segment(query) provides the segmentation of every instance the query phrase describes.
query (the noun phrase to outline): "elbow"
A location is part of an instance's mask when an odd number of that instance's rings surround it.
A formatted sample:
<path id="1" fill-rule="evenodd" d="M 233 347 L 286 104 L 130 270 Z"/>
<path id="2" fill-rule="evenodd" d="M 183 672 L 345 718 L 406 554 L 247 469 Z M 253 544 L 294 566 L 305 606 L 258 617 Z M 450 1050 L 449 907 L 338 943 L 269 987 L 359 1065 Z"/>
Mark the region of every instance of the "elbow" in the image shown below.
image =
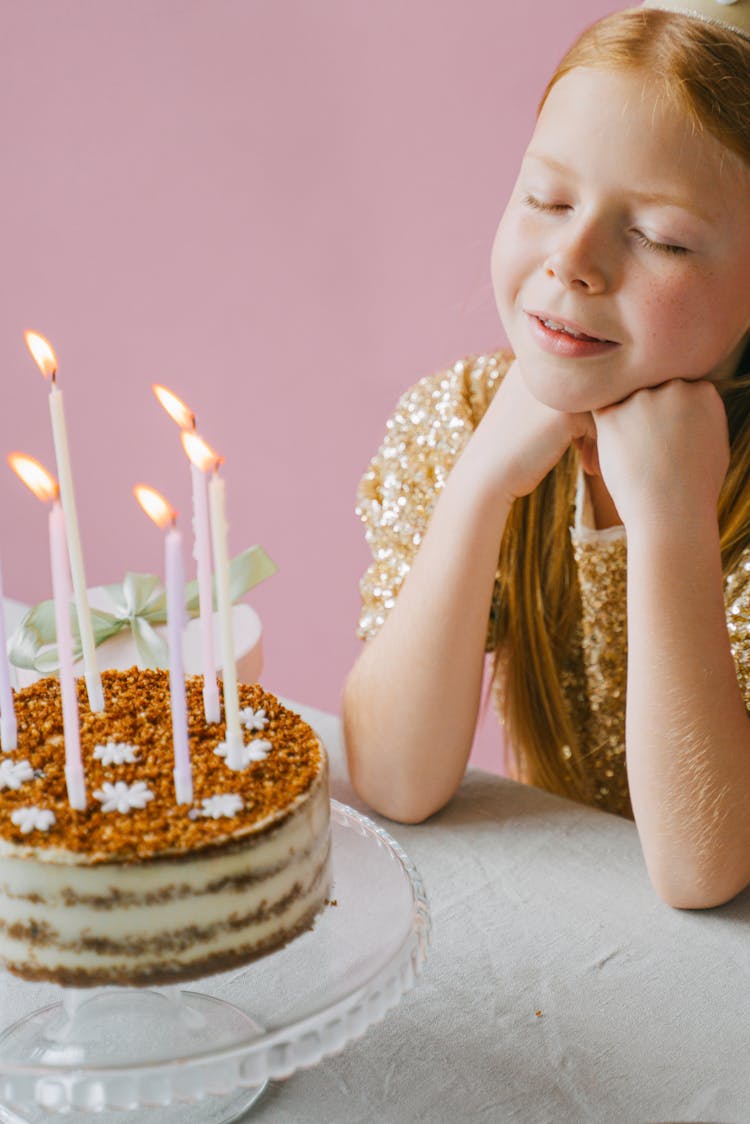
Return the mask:
<path id="1" fill-rule="evenodd" d="M 356 794 L 374 812 L 395 822 L 410 825 L 422 823 L 442 808 L 453 794 L 437 793 L 427 785 L 423 769 L 416 772 L 409 764 L 409 747 L 395 745 L 392 736 L 378 730 L 376 722 L 368 721 L 358 708 L 352 692 L 348 688 L 342 701 L 344 742 L 349 778 Z"/>
<path id="2" fill-rule="evenodd" d="M 424 822 L 439 809 L 427 810 L 422 810 L 418 806 L 407 801 L 392 800 L 385 803 L 381 806 L 376 806 L 374 803 L 370 805 L 377 814 L 398 824 L 415 826 Z M 363 800 L 367 799 L 362 795 Z"/>
<path id="3" fill-rule="evenodd" d="M 725 870 L 717 871 L 715 867 L 709 870 L 697 869 L 689 871 L 649 871 L 652 884 L 657 894 L 665 904 L 677 910 L 704 910 L 713 909 L 727 904 L 746 888 L 750 879 L 744 875 L 733 875 Z"/>
<path id="4" fill-rule="evenodd" d="M 656 890 L 660 897 L 667 905 L 676 910 L 685 911 L 693 911 L 714 909 L 724 905 L 731 901 L 739 891 L 726 894 L 714 894 L 695 891 L 664 892 Z"/>
<path id="5" fill-rule="evenodd" d="M 346 755 L 350 780 L 355 793 L 375 813 L 397 823 L 408 825 L 420 824 L 438 811 L 447 801 L 437 802 L 428 800 L 424 789 L 412 784 L 406 776 L 394 776 L 390 770 L 369 767 L 361 746 L 345 734 Z"/>
<path id="6" fill-rule="evenodd" d="M 431 802 L 425 801 L 422 792 L 403 790 L 399 792 L 391 792 L 387 800 L 383 802 L 381 807 L 373 805 L 375 812 L 397 823 L 407 825 L 418 825 L 425 822 L 443 808 L 450 798 L 437 802 Z"/>

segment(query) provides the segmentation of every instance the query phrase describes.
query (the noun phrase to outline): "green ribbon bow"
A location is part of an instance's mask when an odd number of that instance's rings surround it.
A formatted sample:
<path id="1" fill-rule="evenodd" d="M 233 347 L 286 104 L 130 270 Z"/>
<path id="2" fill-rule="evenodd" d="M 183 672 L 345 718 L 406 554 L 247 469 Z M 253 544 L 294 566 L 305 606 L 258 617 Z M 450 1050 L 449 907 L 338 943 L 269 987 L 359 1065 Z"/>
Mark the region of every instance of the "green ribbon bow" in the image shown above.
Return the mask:
<path id="1" fill-rule="evenodd" d="M 152 668 L 166 668 L 168 664 L 168 650 L 166 642 L 155 630 L 155 626 L 166 623 L 166 593 L 159 579 L 156 575 L 127 572 L 122 583 L 105 586 L 105 590 L 115 607 L 113 613 L 90 607 L 93 634 L 96 646 L 126 629 L 131 629 L 142 666 Z M 26 613 L 7 645 L 10 662 L 20 668 L 33 669 L 46 676 L 59 670 L 54 607 L 54 601 L 48 600 L 36 605 Z M 232 603 L 276 571 L 276 566 L 260 546 L 253 546 L 235 557 L 230 563 L 230 595 Z M 185 601 L 187 613 L 193 618 L 199 614 L 198 582 L 194 580 L 185 585 Z M 80 659 L 82 652 L 76 608 L 73 602 L 70 607 L 75 659 Z M 216 586 L 213 582 L 213 607 L 216 608 Z"/>

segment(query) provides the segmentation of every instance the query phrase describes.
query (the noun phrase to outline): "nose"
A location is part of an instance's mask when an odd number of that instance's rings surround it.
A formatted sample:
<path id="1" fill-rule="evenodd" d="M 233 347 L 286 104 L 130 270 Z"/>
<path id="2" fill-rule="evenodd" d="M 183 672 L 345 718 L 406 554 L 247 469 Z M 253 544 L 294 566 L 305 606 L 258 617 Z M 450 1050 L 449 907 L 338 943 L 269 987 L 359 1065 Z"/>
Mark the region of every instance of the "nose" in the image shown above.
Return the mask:
<path id="1" fill-rule="evenodd" d="M 547 276 L 556 279 L 564 288 L 574 288 L 593 294 L 604 292 L 610 285 L 611 279 L 604 263 L 604 237 L 602 232 L 588 226 L 574 231 L 568 230 L 563 241 L 556 245 L 544 263 L 544 269 Z"/>

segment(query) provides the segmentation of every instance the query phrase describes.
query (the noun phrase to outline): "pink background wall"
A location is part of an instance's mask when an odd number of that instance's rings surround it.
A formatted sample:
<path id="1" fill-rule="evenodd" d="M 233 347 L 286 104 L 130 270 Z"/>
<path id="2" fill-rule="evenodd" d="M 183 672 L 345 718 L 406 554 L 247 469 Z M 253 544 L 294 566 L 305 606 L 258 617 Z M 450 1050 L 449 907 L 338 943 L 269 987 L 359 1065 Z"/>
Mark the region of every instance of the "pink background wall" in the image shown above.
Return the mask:
<path id="1" fill-rule="evenodd" d="M 26 351 L 21 332 L 31 326 L 51 339 L 60 360 L 89 585 L 119 579 L 126 570 L 159 570 L 162 539 L 130 497 L 133 482 L 147 480 L 189 513 L 189 474 L 174 428 L 152 399 L 150 383 L 164 382 L 191 403 L 204 436 L 226 456 L 232 551 L 260 541 L 279 565 L 279 573 L 249 598 L 265 622 L 266 686 L 282 695 L 336 711 L 342 683 L 356 652 L 357 581 L 369 558 L 353 509 L 355 486 L 397 397 L 415 379 L 464 355 L 502 343 L 487 271 L 491 240 L 533 120 L 534 106 L 556 59 L 583 26 L 619 5 L 599 0 L 537 0 L 533 7 L 501 0 L 101 0 L 27 0 L 0 7 L 0 95 L 2 266 L 0 272 L 0 454 L 19 447 L 54 465 L 44 383 Z M 0 541 L 7 594 L 30 602 L 49 596 L 46 523 L 40 506 L 0 464 Z M 488 717 L 474 759 L 493 764 L 496 727 Z"/>

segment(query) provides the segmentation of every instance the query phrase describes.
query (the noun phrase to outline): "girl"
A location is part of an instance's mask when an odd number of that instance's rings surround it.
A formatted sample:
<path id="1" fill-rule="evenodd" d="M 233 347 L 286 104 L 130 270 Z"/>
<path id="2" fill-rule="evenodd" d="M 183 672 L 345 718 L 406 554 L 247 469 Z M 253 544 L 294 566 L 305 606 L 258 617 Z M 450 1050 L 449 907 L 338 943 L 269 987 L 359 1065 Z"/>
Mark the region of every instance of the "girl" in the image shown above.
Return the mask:
<path id="1" fill-rule="evenodd" d="M 485 647 L 495 652 L 495 693 L 509 732 L 517 778 L 635 819 L 651 879 L 662 898 L 676 907 L 703 908 L 726 902 L 750 882 L 750 388 L 750 235 L 750 0 L 667 0 L 612 15 L 588 30 L 566 55 L 546 90 L 535 130 L 493 246 L 492 275 L 498 309 L 514 353 L 469 360 L 422 382 L 402 399 L 360 489 L 360 508 L 375 558 L 362 583 L 365 647 L 346 684 L 343 713 L 353 786 L 378 812 L 404 822 L 419 822 L 443 806 L 456 791 L 467 763 L 479 708 Z"/>

